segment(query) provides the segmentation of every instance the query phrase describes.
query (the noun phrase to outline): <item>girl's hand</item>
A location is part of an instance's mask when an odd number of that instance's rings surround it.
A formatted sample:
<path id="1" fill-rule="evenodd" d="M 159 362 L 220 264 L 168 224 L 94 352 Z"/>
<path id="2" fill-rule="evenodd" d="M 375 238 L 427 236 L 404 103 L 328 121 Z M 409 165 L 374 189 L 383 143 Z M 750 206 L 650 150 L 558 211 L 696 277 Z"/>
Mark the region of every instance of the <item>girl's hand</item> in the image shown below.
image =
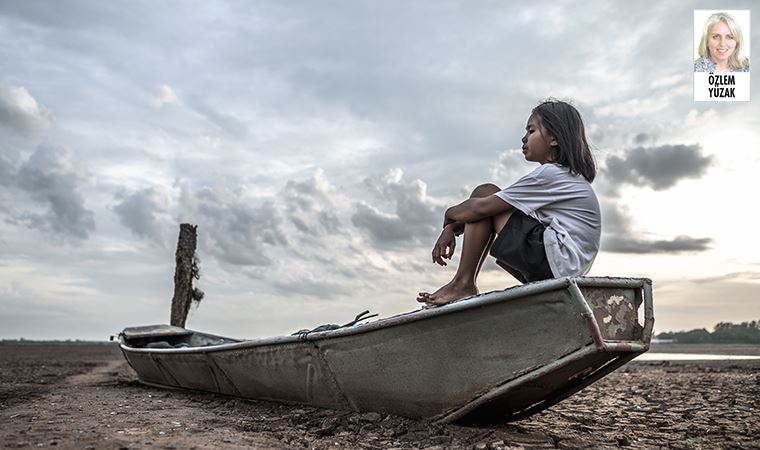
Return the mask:
<path id="1" fill-rule="evenodd" d="M 456 245 L 456 237 L 453 225 L 447 225 L 443 230 L 432 250 L 432 258 L 434 263 L 437 263 L 442 266 L 446 266 L 448 264 L 443 259 L 452 259 Z"/>

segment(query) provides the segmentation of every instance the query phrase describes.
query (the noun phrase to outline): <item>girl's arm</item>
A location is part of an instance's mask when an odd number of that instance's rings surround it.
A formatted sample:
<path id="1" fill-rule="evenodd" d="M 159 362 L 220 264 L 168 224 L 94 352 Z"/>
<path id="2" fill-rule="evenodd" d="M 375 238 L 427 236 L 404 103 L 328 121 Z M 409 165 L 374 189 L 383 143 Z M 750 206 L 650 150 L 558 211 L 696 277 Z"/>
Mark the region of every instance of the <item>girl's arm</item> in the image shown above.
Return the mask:
<path id="1" fill-rule="evenodd" d="M 513 210 L 513 206 L 506 202 L 496 195 L 491 195 L 487 197 L 482 197 L 470 198 L 459 204 L 448 209 L 447 210 L 444 217 L 444 227 L 450 224 L 475 222 L 485 218 Z"/>
<path id="2" fill-rule="evenodd" d="M 455 235 L 456 236 L 457 236 L 461 235 L 464 231 L 465 223 L 463 222 L 452 222 L 444 226 L 445 229 L 447 226 L 451 228 Z"/>

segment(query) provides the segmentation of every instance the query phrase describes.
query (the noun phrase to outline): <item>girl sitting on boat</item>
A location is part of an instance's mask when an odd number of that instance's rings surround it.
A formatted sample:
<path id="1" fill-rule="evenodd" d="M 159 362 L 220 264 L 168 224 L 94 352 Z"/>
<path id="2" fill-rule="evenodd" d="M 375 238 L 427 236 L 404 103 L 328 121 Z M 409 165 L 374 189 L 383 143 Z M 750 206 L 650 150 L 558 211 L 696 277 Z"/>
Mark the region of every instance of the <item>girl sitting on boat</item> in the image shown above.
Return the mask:
<path id="1" fill-rule="evenodd" d="M 458 299 L 478 294 L 476 279 L 488 254 L 496 258 L 496 263 L 523 283 L 565 276 L 580 276 L 588 273 L 599 249 L 601 229 L 601 218 L 598 200 L 590 184 L 594 180 L 596 172 L 595 163 L 587 142 L 583 121 L 578 111 L 570 104 L 552 99 L 543 102 L 533 109 L 527 121 L 526 132 L 522 139 L 522 151 L 526 160 L 539 163 L 538 167 L 505 189 L 489 183 L 478 186 L 467 200 L 445 210 L 442 233 L 432 249 L 432 261 L 442 266 L 454 255 L 457 235 L 464 234 L 459 266 L 452 280 L 433 293 L 420 292 L 417 301 L 432 306 L 445 304 Z"/>

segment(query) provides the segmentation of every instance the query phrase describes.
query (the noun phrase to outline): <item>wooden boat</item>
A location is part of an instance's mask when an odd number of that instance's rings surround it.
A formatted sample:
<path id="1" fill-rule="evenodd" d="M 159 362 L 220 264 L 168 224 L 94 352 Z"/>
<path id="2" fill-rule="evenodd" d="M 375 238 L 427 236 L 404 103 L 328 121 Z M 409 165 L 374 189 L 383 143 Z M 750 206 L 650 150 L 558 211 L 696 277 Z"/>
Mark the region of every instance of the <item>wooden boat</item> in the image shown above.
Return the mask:
<path id="1" fill-rule="evenodd" d="M 121 350 L 143 384 L 200 390 L 236 396 L 356 411 L 373 411 L 444 422 L 503 422 L 527 417 L 562 400 L 648 350 L 654 321 L 651 283 L 649 279 L 580 277 L 553 279 L 474 296 L 441 307 L 425 309 L 341 329 L 254 340 L 237 340 L 164 325 L 127 328 L 120 334 Z"/>

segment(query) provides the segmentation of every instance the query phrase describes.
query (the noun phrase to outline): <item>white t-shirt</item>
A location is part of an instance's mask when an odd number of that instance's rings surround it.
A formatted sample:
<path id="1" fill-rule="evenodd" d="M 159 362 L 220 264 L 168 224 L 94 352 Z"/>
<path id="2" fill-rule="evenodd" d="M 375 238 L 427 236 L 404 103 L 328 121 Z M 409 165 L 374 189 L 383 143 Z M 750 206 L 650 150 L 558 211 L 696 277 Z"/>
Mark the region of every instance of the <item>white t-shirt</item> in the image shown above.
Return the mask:
<path id="1" fill-rule="evenodd" d="M 599 249 L 601 230 L 601 216 L 598 200 L 589 183 L 580 175 L 572 175 L 568 168 L 552 163 L 545 163 L 510 186 L 495 194 L 500 198 L 525 214 L 535 218 L 546 226 L 544 233 L 544 245 L 549 265 L 555 277 L 585 275 L 590 269 Z"/>

